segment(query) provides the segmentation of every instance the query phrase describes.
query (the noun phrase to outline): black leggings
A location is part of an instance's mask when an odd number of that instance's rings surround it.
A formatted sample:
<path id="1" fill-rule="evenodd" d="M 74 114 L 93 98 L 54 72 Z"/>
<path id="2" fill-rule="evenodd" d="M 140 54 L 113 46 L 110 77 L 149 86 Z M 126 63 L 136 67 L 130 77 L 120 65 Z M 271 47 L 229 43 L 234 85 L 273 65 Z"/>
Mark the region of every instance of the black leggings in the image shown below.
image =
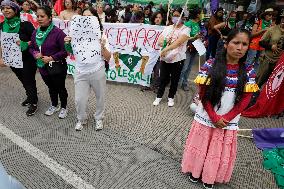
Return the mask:
<path id="1" fill-rule="evenodd" d="M 178 83 L 180 78 L 181 71 L 183 67 L 184 60 L 181 61 L 173 63 L 167 63 L 163 61 L 161 62 L 160 71 L 160 83 L 157 95 L 157 98 L 162 98 L 163 95 L 166 87 L 169 82 L 171 81 L 171 83 L 169 91 L 168 98 L 174 98 L 175 95 L 178 87 Z"/>
<path id="2" fill-rule="evenodd" d="M 15 74 L 17 77 L 21 82 L 25 90 L 27 98 L 27 101 L 32 104 L 37 104 L 38 100 L 37 92 L 36 83 L 35 77 L 37 68 L 35 62 L 24 62 L 23 64 L 23 68 L 15 68 L 11 67 L 11 69 Z"/>
<path id="3" fill-rule="evenodd" d="M 67 104 L 67 102 L 68 94 L 65 86 L 65 82 L 67 73 L 65 72 L 62 73 L 57 75 L 45 75 L 41 74 L 43 80 L 48 87 L 52 105 L 53 106 L 57 107 L 58 103 L 58 96 L 59 96 L 61 104 L 61 108 L 66 108 Z"/>

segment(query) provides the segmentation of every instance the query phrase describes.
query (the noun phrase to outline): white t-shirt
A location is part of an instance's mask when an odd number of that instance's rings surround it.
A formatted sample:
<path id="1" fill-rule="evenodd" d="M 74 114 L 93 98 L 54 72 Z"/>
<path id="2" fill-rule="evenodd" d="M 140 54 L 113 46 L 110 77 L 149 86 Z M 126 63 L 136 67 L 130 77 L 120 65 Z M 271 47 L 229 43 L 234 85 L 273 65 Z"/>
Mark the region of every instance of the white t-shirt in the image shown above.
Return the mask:
<path id="1" fill-rule="evenodd" d="M 172 43 L 177 40 L 180 36 L 185 35 L 189 37 L 190 37 L 190 28 L 183 25 L 181 28 L 176 28 L 174 29 L 174 25 L 172 25 L 167 27 L 163 30 L 163 31 L 161 35 L 165 38 L 167 38 L 167 42 L 168 40 L 169 42 L 171 37 L 171 43 Z M 181 61 L 186 59 L 186 53 L 185 55 L 187 48 L 187 41 L 181 45 L 181 46 L 176 49 L 171 50 L 177 52 L 176 53 L 175 57 L 174 57 L 172 62 L 169 62 L 165 61 L 168 63 L 173 63 Z M 171 51 L 170 52 L 167 53 L 171 53 Z M 174 30 L 174 32 L 172 31 Z"/>
<path id="2" fill-rule="evenodd" d="M 78 62 L 78 64 L 76 61 L 76 65 L 75 67 L 77 72 L 80 73 L 91 73 L 95 72 L 99 70 L 103 67 L 105 66 L 105 61 L 102 55 L 100 58 L 101 59 L 97 59 L 93 61 L 95 62 L 87 63 L 82 63 Z M 109 51 L 110 51 L 109 44 L 107 37 L 104 33 L 102 36 L 102 39 L 106 40 L 105 48 Z"/>
<path id="3" fill-rule="evenodd" d="M 102 14 L 98 14 L 98 15 L 100 19 L 101 23 L 105 23 L 105 16 L 106 16 L 104 12 Z"/>

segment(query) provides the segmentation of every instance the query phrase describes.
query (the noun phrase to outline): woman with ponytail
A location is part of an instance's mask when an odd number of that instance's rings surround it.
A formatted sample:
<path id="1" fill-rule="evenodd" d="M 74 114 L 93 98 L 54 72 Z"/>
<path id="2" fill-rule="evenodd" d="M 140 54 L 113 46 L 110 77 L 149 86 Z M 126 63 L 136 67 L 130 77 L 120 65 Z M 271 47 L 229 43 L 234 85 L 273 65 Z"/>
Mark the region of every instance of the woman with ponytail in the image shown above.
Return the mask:
<path id="1" fill-rule="evenodd" d="M 189 173 L 189 179 L 193 182 L 197 182 L 201 177 L 204 188 L 211 189 L 216 182 L 221 183 L 229 182 L 233 169 L 236 158 L 237 148 L 237 137 L 238 123 L 240 118 L 240 114 L 248 105 L 253 92 L 257 91 L 258 87 L 255 83 L 255 73 L 252 66 L 245 65 L 246 56 L 250 41 L 250 34 L 245 30 L 234 29 L 228 35 L 222 51 L 217 55 L 215 60 L 209 59 L 202 67 L 195 81 L 199 86 L 200 91 L 199 93 L 201 102 L 199 103 L 186 143 L 182 163 L 182 173 Z"/>

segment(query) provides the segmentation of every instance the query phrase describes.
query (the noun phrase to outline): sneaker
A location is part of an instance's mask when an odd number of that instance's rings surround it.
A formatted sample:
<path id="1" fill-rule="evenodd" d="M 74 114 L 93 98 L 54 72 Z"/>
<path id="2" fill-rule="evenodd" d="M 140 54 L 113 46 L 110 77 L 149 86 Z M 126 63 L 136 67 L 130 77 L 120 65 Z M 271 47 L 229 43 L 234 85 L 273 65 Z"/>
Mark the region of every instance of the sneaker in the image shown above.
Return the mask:
<path id="1" fill-rule="evenodd" d="M 169 107 L 173 107 L 174 105 L 174 99 L 172 98 L 168 98 L 168 105 Z"/>
<path id="2" fill-rule="evenodd" d="M 87 124 L 86 121 L 78 121 L 76 124 L 75 129 L 76 131 L 80 131 L 84 128 L 82 127 Z"/>
<path id="3" fill-rule="evenodd" d="M 64 108 L 61 108 L 59 115 L 59 118 L 62 119 L 66 118 L 67 116 L 68 110 Z"/>
<path id="4" fill-rule="evenodd" d="M 23 106 L 29 106 L 30 104 L 27 99 L 20 104 Z"/>
<path id="5" fill-rule="evenodd" d="M 96 120 L 95 129 L 96 130 L 102 130 L 103 128 L 103 121 L 101 120 Z"/>
<path id="6" fill-rule="evenodd" d="M 189 180 L 194 183 L 198 182 L 199 179 L 192 176 L 191 172 L 189 175 Z"/>
<path id="7" fill-rule="evenodd" d="M 45 115 L 50 116 L 54 114 L 54 113 L 59 111 L 60 110 L 59 106 L 58 108 L 54 106 L 50 106 L 46 112 L 45 111 Z"/>
<path id="8" fill-rule="evenodd" d="M 37 105 L 35 104 L 31 104 L 29 107 L 29 108 L 26 113 L 27 116 L 31 116 L 34 115 L 37 110 Z"/>
<path id="9" fill-rule="evenodd" d="M 215 184 L 209 184 L 203 183 L 203 187 L 206 189 L 213 189 L 214 185 Z"/>
<path id="10" fill-rule="evenodd" d="M 153 103 L 154 106 L 160 105 L 158 104 L 161 102 L 162 98 L 156 98 L 154 102 Z"/>

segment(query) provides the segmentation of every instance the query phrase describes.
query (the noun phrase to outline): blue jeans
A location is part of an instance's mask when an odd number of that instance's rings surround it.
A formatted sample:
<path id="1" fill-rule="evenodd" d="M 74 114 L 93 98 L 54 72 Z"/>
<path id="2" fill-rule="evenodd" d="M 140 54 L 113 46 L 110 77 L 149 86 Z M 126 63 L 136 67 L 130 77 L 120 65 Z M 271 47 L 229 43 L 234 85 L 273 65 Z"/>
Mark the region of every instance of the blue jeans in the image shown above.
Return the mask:
<path id="1" fill-rule="evenodd" d="M 194 60 L 197 54 L 197 51 L 191 52 L 187 51 L 186 54 L 186 61 L 185 59 L 184 64 L 181 72 L 180 79 L 181 86 L 187 86 L 188 84 L 188 79 L 192 66 L 194 62 Z"/>
<path id="2" fill-rule="evenodd" d="M 208 37 L 208 45 L 206 53 L 206 60 L 208 60 L 211 56 L 211 58 L 215 58 L 217 43 L 219 38 L 220 37 L 215 35 L 211 35 L 209 36 Z"/>
<path id="3" fill-rule="evenodd" d="M 261 52 L 262 51 L 252 50 L 254 49 L 249 49 L 247 56 L 246 62 L 248 65 L 252 65 L 253 66 L 255 71 L 257 71 L 259 64 L 259 59 Z"/>

